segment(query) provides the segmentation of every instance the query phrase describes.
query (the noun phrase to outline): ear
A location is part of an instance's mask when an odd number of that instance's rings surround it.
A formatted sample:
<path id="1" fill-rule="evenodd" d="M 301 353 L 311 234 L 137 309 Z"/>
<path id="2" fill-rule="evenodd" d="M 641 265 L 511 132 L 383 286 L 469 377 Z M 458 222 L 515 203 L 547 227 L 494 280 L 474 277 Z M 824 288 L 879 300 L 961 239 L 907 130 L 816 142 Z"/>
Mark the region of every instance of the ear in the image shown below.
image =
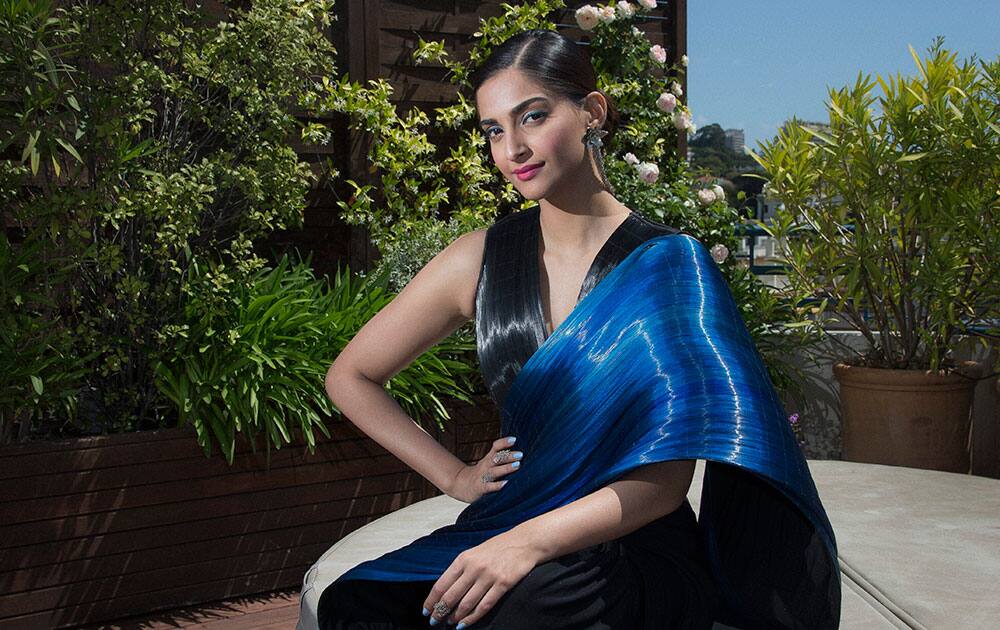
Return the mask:
<path id="1" fill-rule="evenodd" d="M 595 90 L 586 95 L 583 107 L 590 115 L 588 122 L 598 121 L 597 128 L 600 129 L 604 124 L 608 109 L 608 105 L 606 97 L 600 92 Z"/>

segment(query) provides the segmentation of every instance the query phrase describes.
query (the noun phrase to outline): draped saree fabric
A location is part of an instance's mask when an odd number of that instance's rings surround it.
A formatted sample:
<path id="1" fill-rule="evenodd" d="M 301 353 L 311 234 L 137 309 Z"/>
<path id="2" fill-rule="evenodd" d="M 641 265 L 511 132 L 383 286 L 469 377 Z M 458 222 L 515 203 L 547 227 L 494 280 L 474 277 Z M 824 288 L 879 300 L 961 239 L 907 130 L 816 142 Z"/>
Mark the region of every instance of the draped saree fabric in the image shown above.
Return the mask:
<path id="1" fill-rule="evenodd" d="M 667 233 L 642 241 L 600 279 L 589 274 L 574 310 L 548 338 L 543 335 L 524 363 L 507 370 L 500 364 L 482 367 L 501 412 L 501 436 L 516 435 L 515 449 L 525 451 L 524 462 L 505 487 L 468 505 L 452 525 L 444 526 L 406 546 L 357 565 L 337 579 L 437 580 L 459 553 L 532 518 L 590 494 L 632 470 L 649 463 L 683 459 L 705 459 L 706 465 L 698 523 L 723 603 L 716 620 L 741 628 L 836 628 L 840 620 L 840 581 L 834 534 L 780 401 L 721 273 L 704 245 L 685 233 Z M 526 238 L 529 258 L 536 241 Z M 527 291 L 531 309 L 540 303 Z"/>

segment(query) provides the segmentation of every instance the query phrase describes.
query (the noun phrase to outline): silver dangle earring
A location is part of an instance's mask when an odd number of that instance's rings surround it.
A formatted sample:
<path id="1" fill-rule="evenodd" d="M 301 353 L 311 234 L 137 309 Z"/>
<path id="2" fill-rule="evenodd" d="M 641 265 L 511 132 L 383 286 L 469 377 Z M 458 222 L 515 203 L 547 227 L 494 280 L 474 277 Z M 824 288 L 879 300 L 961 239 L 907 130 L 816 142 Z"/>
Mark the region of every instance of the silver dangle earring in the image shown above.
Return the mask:
<path id="1" fill-rule="evenodd" d="M 614 194 L 613 188 L 607 178 L 604 167 L 603 160 L 603 137 L 609 133 L 605 130 L 589 126 L 582 140 L 590 150 L 594 158 L 603 186 L 612 194 Z"/>

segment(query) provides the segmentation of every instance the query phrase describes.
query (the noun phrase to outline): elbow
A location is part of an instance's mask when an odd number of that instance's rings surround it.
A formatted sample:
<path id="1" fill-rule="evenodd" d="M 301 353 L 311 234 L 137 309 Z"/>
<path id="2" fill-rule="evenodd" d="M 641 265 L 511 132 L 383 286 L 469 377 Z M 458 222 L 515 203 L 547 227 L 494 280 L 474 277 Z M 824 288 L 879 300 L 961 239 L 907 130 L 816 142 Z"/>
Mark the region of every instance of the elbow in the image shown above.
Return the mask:
<path id="1" fill-rule="evenodd" d="M 326 393 L 332 402 L 336 405 L 336 400 L 348 377 L 348 372 L 344 367 L 335 361 L 327 371 L 324 384 Z"/>

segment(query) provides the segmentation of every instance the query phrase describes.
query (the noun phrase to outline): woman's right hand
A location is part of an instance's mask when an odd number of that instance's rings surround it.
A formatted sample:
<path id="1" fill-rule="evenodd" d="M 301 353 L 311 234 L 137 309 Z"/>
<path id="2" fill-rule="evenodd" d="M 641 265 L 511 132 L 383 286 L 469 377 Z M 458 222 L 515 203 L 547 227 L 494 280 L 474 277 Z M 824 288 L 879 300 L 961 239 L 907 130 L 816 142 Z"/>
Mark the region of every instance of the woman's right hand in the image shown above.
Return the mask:
<path id="1" fill-rule="evenodd" d="M 494 442 L 490 451 L 476 463 L 471 465 L 465 465 L 456 475 L 447 494 L 452 497 L 468 503 L 473 502 L 488 492 L 499 490 L 505 483 L 504 476 L 518 469 L 523 452 L 510 450 L 511 443 L 508 438 L 500 438 Z M 484 475 L 488 475 L 492 481 L 484 481 Z"/>

